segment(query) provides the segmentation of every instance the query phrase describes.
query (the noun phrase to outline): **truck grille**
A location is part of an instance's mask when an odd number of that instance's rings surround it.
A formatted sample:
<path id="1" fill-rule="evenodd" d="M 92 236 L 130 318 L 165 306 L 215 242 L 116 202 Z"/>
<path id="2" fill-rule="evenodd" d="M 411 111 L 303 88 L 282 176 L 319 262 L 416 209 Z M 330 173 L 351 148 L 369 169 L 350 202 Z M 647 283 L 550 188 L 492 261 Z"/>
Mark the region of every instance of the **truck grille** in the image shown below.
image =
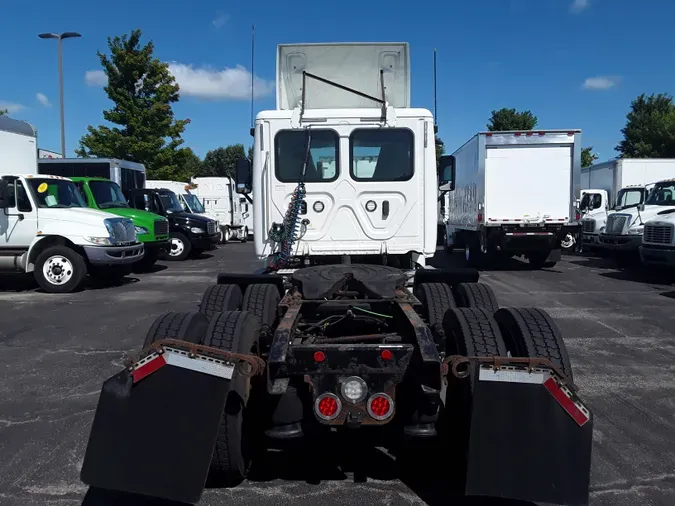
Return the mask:
<path id="1" fill-rule="evenodd" d="M 593 219 L 584 219 L 583 221 L 582 219 L 583 232 L 589 233 L 593 233 L 595 230 L 596 225 L 596 221 Z"/>
<path id="2" fill-rule="evenodd" d="M 646 224 L 644 230 L 643 242 L 661 244 L 671 244 L 673 237 L 673 225 L 654 225 Z"/>
<path id="3" fill-rule="evenodd" d="M 167 235 L 169 232 L 169 225 L 167 220 L 158 220 L 154 222 L 154 231 L 155 235 Z"/>
<path id="4" fill-rule="evenodd" d="M 627 216 L 623 215 L 610 215 L 607 220 L 605 232 L 607 234 L 615 234 L 620 235 L 623 231 L 627 220 Z"/>
<path id="5" fill-rule="evenodd" d="M 216 222 L 212 220 L 210 220 L 207 224 L 207 233 L 210 235 L 215 234 L 217 231 Z"/>
<path id="6" fill-rule="evenodd" d="M 111 236 L 114 242 L 119 244 L 130 243 L 135 243 L 137 239 L 136 237 L 135 226 L 131 220 L 121 219 L 105 219 L 109 222 Z"/>

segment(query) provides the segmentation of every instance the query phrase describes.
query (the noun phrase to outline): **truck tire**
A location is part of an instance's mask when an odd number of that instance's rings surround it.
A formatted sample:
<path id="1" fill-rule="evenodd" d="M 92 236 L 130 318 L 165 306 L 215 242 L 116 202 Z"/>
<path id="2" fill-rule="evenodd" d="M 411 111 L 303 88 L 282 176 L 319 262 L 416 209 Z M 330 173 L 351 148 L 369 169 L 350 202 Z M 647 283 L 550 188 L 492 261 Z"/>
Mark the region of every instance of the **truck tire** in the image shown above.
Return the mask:
<path id="1" fill-rule="evenodd" d="M 205 314 L 210 320 L 215 314 L 227 311 L 235 311 L 239 309 L 242 303 L 242 291 L 238 285 L 228 284 L 215 284 L 207 288 L 199 304 L 199 312 Z"/>
<path id="2" fill-rule="evenodd" d="M 241 240 L 242 243 L 247 243 L 248 239 L 248 229 L 246 226 L 243 230 Z"/>
<path id="3" fill-rule="evenodd" d="M 272 328 L 276 324 L 278 317 L 278 305 L 281 299 L 279 291 L 275 285 L 271 284 L 252 284 L 247 287 L 244 293 L 241 307 L 243 311 L 248 311 L 260 318 L 263 325 Z"/>
<path id="4" fill-rule="evenodd" d="M 443 324 L 444 331 L 448 337 L 448 347 L 447 354 L 458 354 L 466 356 L 474 356 L 483 357 L 507 355 L 507 348 L 501 333 L 499 326 L 489 310 L 482 308 L 456 308 L 448 310 L 444 315 Z"/>
<path id="5" fill-rule="evenodd" d="M 168 312 L 157 317 L 146 335 L 143 345 L 144 349 L 148 347 L 155 342 L 164 339 L 172 339 L 184 341 L 195 344 L 202 344 L 205 335 L 209 324 L 208 320 L 204 314 L 197 312 Z"/>
<path id="6" fill-rule="evenodd" d="M 183 234 L 179 232 L 171 232 L 170 235 L 169 240 L 171 244 L 171 248 L 167 256 L 167 259 L 173 261 L 184 261 L 191 253 L 192 249 L 192 245 L 187 237 Z"/>
<path id="7" fill-rule="evenodd" d="M 496 296 L 490 286 L 484 283 L 460 283 L 453 288 L 454 295 L 458 307 L 465 308 L 482 308 L 487 310 L 488 312 L 493 313 L 499 308 L 499 305 Z"/>
<path id="8" fill-rule="evenodd" d="M 49 293 L 70 293 L 80 289 L 87 274 L 87 265 L 83 257 L 76 251 L 66 246 L 57 245 L 48 247 L 36 257 L 34 271 L 34 278 L 42 290 Z"/>
<path id="9" fill-rule="evenodd" d="M 249 401 L 256 402 L 251 396 L 253 392 L 251 378 L 240 375 L 235 372 L 219 426 L 216 442 L 209 469 L 208 482 L 211 486 L 232 487 L 242 482 L 249 472 L 256 443 L 260 441 L 255 432 L 259 419 L 251 410 Z M 246 311 L 229 311 L 215 314 L 206 332 L 204 344 L 226 351 L 241 353 L 258 353 L 261 324 L 258 318 Z"/>
<path id="10" fill-rule="evenodd" d="M 568 353 L 560 330 L 548 313 L 538 308 L 501 308 L 495 312 L 494 316 L 499 326 L 507 346 L 513 357 L 541 358 L 548 359 L 562 371 L 569 379 L 573 382 L 573 373 Z"/>
<path id="11" fill-rule="evenodd" d="M 457 306 L 451 289 L 446 283 L 421 283 L 415 289 L 415 296 L 419 299 L 422 304 L 423 312 L 422 317 L 425 318 L 435 337 L 443 339 L 444 335 L 442 326 L 444 313 L 449 309 Z"/>

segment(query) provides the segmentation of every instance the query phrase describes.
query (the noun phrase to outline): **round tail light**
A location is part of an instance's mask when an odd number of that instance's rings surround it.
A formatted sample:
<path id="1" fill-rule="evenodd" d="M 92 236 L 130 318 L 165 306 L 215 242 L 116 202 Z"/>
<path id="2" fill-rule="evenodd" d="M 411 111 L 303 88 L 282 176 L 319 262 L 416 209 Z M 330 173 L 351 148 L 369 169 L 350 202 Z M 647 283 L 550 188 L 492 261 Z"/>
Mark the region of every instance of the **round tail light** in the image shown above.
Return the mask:
<path id="1" fill-rule="evenodd" d="M 335 395 L 331 393 L 325 393 L 316 398 L 315 405 L 315 411 L 320 418 L 324 420 L 334 420 L 340 413 L 342 408 L 342 404 L 339 398 Z"/>
<path id="2" fill-rule="evenodd" d="M 382 393 L 378 393 L 370 397 L 367 403 L 367 410 L 370 416 L 376 420 L 384 420 L 388 418 L 393 414 L 394 408 L 394 402 L 389 395 Z"/>

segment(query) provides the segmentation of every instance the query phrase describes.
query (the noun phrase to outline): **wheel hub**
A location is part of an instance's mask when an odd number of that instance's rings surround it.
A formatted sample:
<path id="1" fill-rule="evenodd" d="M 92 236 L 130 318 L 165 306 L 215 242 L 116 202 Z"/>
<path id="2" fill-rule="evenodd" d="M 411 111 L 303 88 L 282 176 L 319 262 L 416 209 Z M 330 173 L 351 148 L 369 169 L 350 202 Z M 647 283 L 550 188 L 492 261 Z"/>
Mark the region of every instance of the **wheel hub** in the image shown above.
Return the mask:
<path id="1" fill-rule="evenodd" d="M 55 285 L 61 285 L 67 283 L 73 276 L 74 269 L 70 261 L 66 258 L 62 256 L 51 256 L 43 266 L 43 275 L 48 282 Z"/>
<path id="2" fill-rule="evenodd" d="M 173 256 L 178 256 L 183 253 L 184 249 L 184 245 L 182 241 L 181 240 L 176 238 L 172 238 L 171 241 L 171 248 L 170 255 Z"/>

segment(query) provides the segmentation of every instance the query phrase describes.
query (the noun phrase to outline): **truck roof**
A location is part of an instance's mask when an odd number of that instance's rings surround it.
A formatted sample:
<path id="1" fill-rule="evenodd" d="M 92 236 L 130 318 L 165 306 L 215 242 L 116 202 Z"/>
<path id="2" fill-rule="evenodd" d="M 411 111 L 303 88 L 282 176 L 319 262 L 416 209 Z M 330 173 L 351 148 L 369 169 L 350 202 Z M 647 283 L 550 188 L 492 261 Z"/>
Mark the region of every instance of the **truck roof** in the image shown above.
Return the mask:
<path id="1" fill-rule="evenodd" d="M 0 116 L 0 131 L 4 131 L 14 133 L 31 137 L 37 137 L 37 130 L 29 123 L 25 121 L 21 120 L 14 119 L 7 116 Z"/>
<path id="2" fill-rule="evenodd" d="M 73 176 L 69 178 L 74 181 L 97 181 L 112 182 L 110 179 L 101 177 L 78 176 Z"/>
<path id="3" fill-rule="evenodd" d="M 108 163 L 111 165 L 118 166 L 124 168 L 142 171 L 146 170 L 144 164 L 121 159 L 109 158 L 97 158 L 93 157 L 91 158 L 58 158 L 40 159 L 38 163 L 52 163 L 56 164 L 63 163 Z"/>
<path id="4" fill-rule="evenodd" d="M 14 177 L 24 177 L 27 179 L 48 179 L 72 181 L 71 178 L 59 176 L 43 174 L 15 174 Z M 7 174 L 11 176 L 13 174 Z"/>
<path id="5" fill-rule="evenodd" d="M 367 118 L 376 121 L 381 117 L 382 112 L 382 108 L 346 108 L 342 109 L 309 109 L 305 110 L 304 117 L 304 121 L 312 121 L 313 118 L 334 118 L 338 119 Z M 407 118 L 424 118 L 433 119 L 433 115 L 428 109 L 420 108 L 395 108 L 396 117 Z M 264 110 L 257 113 L 256 120 L 273 119 L 290 119 L 295 111 L 289 110 Z"/>

